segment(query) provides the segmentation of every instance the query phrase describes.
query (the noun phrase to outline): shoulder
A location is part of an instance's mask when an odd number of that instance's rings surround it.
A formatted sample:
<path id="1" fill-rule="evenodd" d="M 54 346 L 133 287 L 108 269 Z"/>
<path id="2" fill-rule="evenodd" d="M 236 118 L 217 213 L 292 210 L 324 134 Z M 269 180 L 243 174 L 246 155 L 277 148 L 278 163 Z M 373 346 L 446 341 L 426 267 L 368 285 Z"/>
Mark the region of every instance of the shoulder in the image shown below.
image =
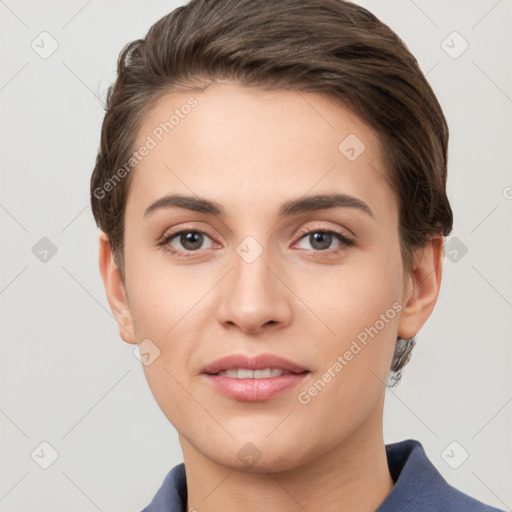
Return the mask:
<path id="1" fill-rule="evenodd" d="M 449 484 L 443 477 L 428 458 L 420 442 L 412 439 L 386 445 L 386 450 L 390 472 L 395 484 L 391 492 L 381 505 L 377 512 L 389 512 L 399 510 L 414 510 L 420 512 L 503 512 L 476 499 L 460 491 Z"/>
<path id="2" fill-rule="evenodd" d="M 166 476 L 161 486 L 151 502 L 142 512 L 184 512 L 186 507 L 187 497 L 186 475 L 184 463 L 180 463 L 173 468 Z"/>

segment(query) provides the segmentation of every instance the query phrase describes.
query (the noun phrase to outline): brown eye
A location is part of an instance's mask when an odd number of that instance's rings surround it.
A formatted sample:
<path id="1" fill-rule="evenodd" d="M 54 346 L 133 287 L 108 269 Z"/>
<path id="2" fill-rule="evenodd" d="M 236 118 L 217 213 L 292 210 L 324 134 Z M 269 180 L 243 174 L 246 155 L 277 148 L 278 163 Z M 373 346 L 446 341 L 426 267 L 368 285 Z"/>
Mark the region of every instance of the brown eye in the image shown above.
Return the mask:
<path id="1" fill-rule="evenodd" d="M 196 250 L 200 248 L 203 243 L 204 238 L 202 233 L 194 231 L 179 234 L 179 240 L 183 248 L 187 250 Z"/>

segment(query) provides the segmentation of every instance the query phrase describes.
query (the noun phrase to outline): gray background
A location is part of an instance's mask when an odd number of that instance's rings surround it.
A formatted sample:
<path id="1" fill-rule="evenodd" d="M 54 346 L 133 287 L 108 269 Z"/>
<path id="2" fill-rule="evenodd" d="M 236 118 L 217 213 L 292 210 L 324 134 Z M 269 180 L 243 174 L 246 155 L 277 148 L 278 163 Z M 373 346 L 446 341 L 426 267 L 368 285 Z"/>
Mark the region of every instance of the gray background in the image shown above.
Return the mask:
<path id="1" fill-rule="evenodd" d="M 179 4 L 171 1 L 52 1 L 0 0 L 1 69 L 0 73 L 2 183 L 0 188 L 1 258 L 0 507 L 0 511 L 139 511 L 150 501 L 168 471 L 183 459 L 175 431 L 156 405 L 132 348 L 120 339 L 103 290 L 97 263 L 97 233 L 88 202 L 89 181 L 98 144 L 103 111 L 100 102 L 115 75 L 116 58 L 124 43 L 143 36 L 151 24 Z M 419 343 L 400 386 L 388 392 L 385 414 L 385 442 L 419 438 L 433 462 L 452 485 L 494 506 L 508 510 L 512 507 L 512 440 L 511 328 L 512 324 L 512 193 L 511 152 L 512 113 L 511 34 L 512 5 L 510 0 L 450 1 L 375 0 L 362 2 L 401 36 L 419 61 L 440 100 L 451 128 L 448 192 L 456 218 L 449 258 L 445 258 L 444 280 L 437 308 L 418 338 Z M 30 47 L 33 40 L 41 47 L 42 31 L 48 31 L 60 46 L 45 60 Z M 51 450 L 39 444 L 46 440 L 58 453 L 58 458 L 45 470 L 39 465 L 51 462 Z M 41 252 L 47 238 L 57 247 L 57 254 Z M 455 59 L 465 43 L 451 32 L 457 31 L 470 47 Z M 455 470 L 462 460 L 465 449 L 470 457 Z M 52 48 L 46 38 L 45 50 Z"/>

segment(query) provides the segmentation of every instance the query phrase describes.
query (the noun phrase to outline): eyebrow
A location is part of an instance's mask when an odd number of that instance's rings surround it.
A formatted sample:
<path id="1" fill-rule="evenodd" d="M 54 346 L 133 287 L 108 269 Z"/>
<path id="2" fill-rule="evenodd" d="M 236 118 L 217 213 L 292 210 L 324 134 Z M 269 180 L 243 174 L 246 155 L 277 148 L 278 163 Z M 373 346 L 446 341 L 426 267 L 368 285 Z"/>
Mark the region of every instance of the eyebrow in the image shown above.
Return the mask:
<path id="1" fill-rule="evenodd" d="M 320 194 L 311 196 L 307 196 L 288 201 L 280 205 L 278 214 L 282 217 L 294 215 L 301 213 L 340 207 L 358 209 L 373 218 L 375 218 L 371 208 L 363 201 L 355 197 L 346 194 L 336 193 L 331 194 Z M 221 205 L 217 202 L 198 197 L 176 194 L 164 196 L 155 201 L 145 210 L 144 216 L 146 217 L 159 210 L 172 207 L 178 207 L 202 213 L 211 214 L 217 216 L 221 216 L 226 215 Z"/>

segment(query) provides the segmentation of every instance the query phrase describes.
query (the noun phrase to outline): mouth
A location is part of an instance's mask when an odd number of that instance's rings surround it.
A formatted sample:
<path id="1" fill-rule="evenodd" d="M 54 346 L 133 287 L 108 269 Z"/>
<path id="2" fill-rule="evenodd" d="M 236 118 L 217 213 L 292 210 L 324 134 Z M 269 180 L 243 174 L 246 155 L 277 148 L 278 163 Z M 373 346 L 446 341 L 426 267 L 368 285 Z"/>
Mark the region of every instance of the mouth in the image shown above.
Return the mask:
<path id="1" fill-rule="evenodd" d="M 290 375 L 304 373 L 306 372 L 292 372 L 278 368 L 269 368 L 258 370 L 253 370 L 245 368 L 237 368 L 235 369 L 230 369 L 219 372 L 213 375 L 230 377 L 240 379 L 266 379 L 270 378 L 279 377 L 283 375 Z"/>
<path id="2" fill-rule="evenodd" d="M 204 367 L 202 371 L 207 381 L 216 391 L 229 398 L 241 401 L 262 401 L 267 400 L 287 390 L 301 385 L 305 377 L 311 372 L 302 365 L 275 355 L 265 354 L 254 357 L 250 357 L 243 354 L 235 354 L 220 359 Z"/>

